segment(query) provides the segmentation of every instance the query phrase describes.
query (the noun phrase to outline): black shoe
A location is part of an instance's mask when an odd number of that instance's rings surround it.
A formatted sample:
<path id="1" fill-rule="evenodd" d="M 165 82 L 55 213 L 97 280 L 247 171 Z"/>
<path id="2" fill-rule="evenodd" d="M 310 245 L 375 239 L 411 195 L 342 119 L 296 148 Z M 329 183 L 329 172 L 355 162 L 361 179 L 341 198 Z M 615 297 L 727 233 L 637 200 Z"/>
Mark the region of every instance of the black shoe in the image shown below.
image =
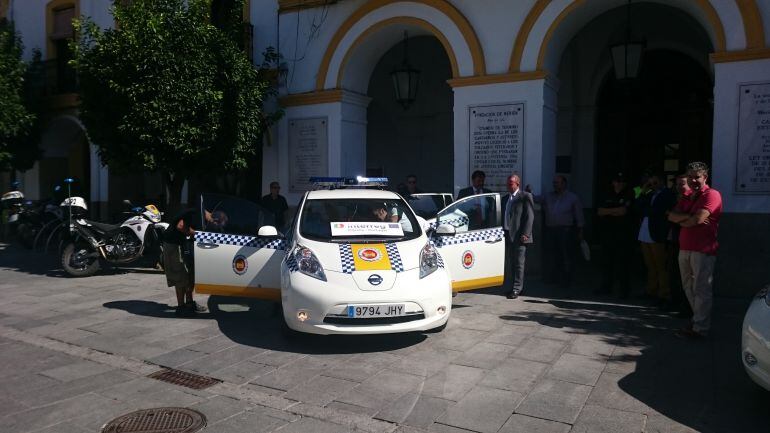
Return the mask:
<path id="1" fill-rule="evenodd" d="M 208 311 L 206 307 L 196 303 L 195 301 L 190 302 L 192 303 L 188 303 L 186 307 L 193 313 L 199 313 L 206 312 Z"/>
<path id="2" fill-rule="evenodd" d="M 519 295 L 517 292 L 510 292 L 506 294 L 506 298 L 509 299 L 517 299 Z"/>

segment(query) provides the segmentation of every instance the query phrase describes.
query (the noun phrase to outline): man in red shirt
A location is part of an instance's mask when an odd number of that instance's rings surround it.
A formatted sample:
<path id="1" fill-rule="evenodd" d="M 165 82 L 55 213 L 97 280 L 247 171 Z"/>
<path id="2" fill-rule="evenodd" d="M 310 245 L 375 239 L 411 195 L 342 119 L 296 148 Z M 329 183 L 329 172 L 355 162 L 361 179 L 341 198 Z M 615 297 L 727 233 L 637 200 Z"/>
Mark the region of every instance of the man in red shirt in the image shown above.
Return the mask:
<path id="1" fill-rule="evenodd" d="M 681 227 L 679 238 L 680 250 L 678 259 L 683 288 L 693 311 L 692 326 L 677 332 L 678 336 L 688 338 L 699 338 L 707 335 L 710 327 L 712 304 L 712 279 L 718 245 L 717 240 L 718 225 L 722 212 L 722 201 L 720 193 L 706 184 L 708 176 L 708 166 L 701 162 L 694 162 L 687 165 L 687 181 L 692 191 L 689 199 L 680 201 L 675 210 L 669 213 L 669 220 Z"/>

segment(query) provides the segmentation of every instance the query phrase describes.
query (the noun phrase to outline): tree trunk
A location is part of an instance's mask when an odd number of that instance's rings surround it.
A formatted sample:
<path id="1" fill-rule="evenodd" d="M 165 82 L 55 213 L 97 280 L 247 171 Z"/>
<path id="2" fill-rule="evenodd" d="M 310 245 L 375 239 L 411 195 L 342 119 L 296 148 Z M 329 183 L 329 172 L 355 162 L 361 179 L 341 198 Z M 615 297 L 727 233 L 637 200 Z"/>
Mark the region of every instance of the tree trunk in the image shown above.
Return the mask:
<path id="1" fill-rule="evenodd" d="M 166 172 L 165 177 L 166 185 L 168 193 L 166 204 L 167 212 L 171 215 L 175 215 L 181 211 L 181 194 L 185 180 L 182 176 L 174 173 Z"/>

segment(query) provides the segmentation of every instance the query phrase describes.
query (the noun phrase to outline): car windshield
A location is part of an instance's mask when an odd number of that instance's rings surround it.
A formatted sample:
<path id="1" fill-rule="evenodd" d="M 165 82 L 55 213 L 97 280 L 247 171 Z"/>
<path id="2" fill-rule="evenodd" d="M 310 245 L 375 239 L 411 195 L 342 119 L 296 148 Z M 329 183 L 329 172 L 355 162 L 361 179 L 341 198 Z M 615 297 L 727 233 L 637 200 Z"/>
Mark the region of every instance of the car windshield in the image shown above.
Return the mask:
<path id="1" fill-rule="evenodd" d="M 377 241 L 385 239 L 390 240 L 407 240 L 419 237 L 421 233 L 421 228 L 415 216 L 402 199 L 311 199 L 305 201 L 299 223 L 299 230 L 301 235 L 306 238 L 319 241 L 343 241 L 353 239 L 358 241 L 365 240 Z"/>
<path id="2" fill-rule="evenodd" d="M 448 205 L 443 194 L 416 194 L 405 197 L 416 214 L 423 218 L 428 219 L 436 217 L 438 211 L 442 209 Z"/>

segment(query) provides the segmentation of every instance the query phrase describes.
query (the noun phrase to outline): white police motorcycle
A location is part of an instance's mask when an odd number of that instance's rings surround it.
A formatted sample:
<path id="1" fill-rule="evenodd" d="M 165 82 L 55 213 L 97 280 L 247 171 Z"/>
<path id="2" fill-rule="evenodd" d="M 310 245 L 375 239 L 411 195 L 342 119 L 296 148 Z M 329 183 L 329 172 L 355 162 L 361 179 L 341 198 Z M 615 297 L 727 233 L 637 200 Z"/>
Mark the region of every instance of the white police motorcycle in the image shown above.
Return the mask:
<path id="1" fill-rule="evenodd" d="M 69 224 L 69 232 L 61 253 L 61 262 L 66 274 L 77 277 L 93 276 L 101 267 L 101 261 L 114 265 L 125 265 L 136 261 L 144 256 L 148 256 L 162 264 L 162 234 L 169 224 L 161 222 L 161 212 L 153 205 L 132 208 L 133 215 L 119 225 L 107 224 L 82 218 L 87 213 L 87 205 L 82 197 L 69 197 L 60 205 L 65 208 L 68 214 L 65 224 Z"/>

